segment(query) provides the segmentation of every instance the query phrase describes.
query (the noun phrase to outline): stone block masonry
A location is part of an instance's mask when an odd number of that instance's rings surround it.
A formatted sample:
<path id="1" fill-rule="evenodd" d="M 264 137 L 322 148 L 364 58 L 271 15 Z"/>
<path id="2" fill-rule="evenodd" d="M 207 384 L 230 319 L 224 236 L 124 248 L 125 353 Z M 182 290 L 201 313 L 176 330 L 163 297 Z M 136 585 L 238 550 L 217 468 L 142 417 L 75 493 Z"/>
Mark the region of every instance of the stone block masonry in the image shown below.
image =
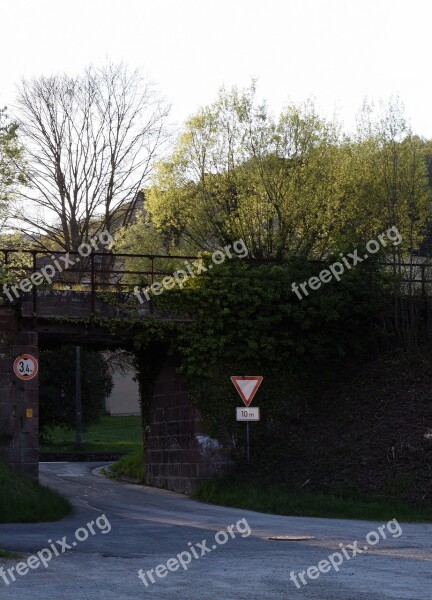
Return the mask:
<path id="1" fill-rule="evenodd" d="M 15 471 L 28 476 L 34 479 L 38 479 L 39 444 L 39 429 L 38 425 L 39 413 L 39 399 L 38 376 L 30 381 L 22 381 L 13 374 L 13 362 L 18 355 L 26 353 L 38 357 L 38 335 L 33 332 L 18 332 L 18 322 L 14 307 L 2 306 L 0 310 L 0 459 L 4 460 Z"/>
<path id="2" fill-rule="evenodd" d="M 206 479 L 230 472 L 232 465 L 228 453 L 217 441 L 208 436 L 201 416 L 197 408 L 193 406 L 188 394 L 186 385 L 176 370 L 176 361 L 172 358 L 166 358 L 156 378 L 152 401 L 150 405 L 149 430 L 145 455 L 146 483 L 174 491 L 183 492 L 190 491 Z"/>

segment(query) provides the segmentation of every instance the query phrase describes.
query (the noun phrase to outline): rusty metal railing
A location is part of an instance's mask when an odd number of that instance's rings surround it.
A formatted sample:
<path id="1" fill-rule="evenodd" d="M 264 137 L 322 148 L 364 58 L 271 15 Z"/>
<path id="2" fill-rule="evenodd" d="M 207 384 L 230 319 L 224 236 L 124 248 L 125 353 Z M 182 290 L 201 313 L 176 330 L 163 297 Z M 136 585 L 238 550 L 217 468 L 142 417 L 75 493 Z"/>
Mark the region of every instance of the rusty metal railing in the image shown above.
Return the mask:
<path id="1" fill-rule="evenodd" d="M 86 255 L 76 251 L 59 251 L 28 249 L 0 248 L 0 261 L 8 272 L 15 275 L 16 281 L 9 283 L 10 287 L 32 274 L 41 272 L 47 265 L 54 265 L 62 257 L 69 257 L 70 267 L 55 270 L 51 285 L 53 289 L 71 289 L 88 290 L 90 294 L 90 313 L 95 314 L 97 292 L 115 289 L 116 291 L 131 290 L 136 285 L 152 285 L 157 277 L 171 275 L 180 266 L 179 261 L 199 260 L 197 255 L 171 255 L 98 252 L 93 250 Z M 420 290 L 423 295 L 432 296 L 432 258 L 418 256 L 417 262 L 409 261 L 405 262 L 401 261 L 377 262 L 383 269 L 398 272 L 401 282 Z M 38 289 L 42 284 L 31 283 L 28 289 L 21 291 L 31 292 L 33 317 L 37 317 L 38 309 Z M 279 264 L 283 261 L 270 258 L 247 258 L 241 259 L 250 264 Z M 148 268 L 130 268 L 134 261 L 145 262 Z M 318 270 L 323 261 L 308 261 L 315 264 Z M 163 265 L 170 268 L 162 268 Z"/>
<path id="2" fill-rule="evenodd" d="M 10 290 L 13 286 L 18 287 L 20 281 L 31 276 L 36 273 L 43 273 L 45 267 L 51 265 L 55 270 L 49 285 L 55 289 L 71 289 L 75 288 L 88 290 L 90 294 L 91 314 L 95 314 L 96 293 L 115 288 L 116 291 L 129 290 L 135 286 L 145 284 L 143 278 L 148 277 L 148 285 L 153 284 L 156 277 L 172 275 L 173 270 L 165 270 L 159 267 L 157 263 L 174 264 L 179 261 L 197 260 L 198 256 L 184 255 L 168 255 L 152 254 L 112 253 L 92 251 L 86 256 L 76 251 L 25 250 L 6 248 L 0 248 L 0 255 L 3 259 L 3 265 L 9 273 L 15 274 L 15 280 L 7 284 Z M 38 297 L 37 290 L 42 285 L 31 282 L 30 288 L 22 291 L 26 292 L 31 291 L 32 297 L 32 314 L 37 317 L 38 307 Z M 135 260 L 148 261 L 148 268 L 137 269 L 129 268 L 124 264 Z M 74 262 L 69 267 L 59 269 L 58 267 L 60 256 L 69 258 L 64 264 Z M 135 277 L 136 281 L 131 280 Z"/>

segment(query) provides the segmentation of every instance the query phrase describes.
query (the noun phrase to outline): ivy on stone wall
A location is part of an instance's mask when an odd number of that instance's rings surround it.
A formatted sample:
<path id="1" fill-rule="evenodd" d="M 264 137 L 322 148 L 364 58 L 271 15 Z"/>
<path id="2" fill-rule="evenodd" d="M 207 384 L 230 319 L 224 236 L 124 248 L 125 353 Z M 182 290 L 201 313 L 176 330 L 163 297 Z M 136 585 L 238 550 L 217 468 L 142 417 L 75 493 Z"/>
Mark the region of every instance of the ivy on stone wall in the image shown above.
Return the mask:
<path id="1" fill-rule="evenodd" d="M 372 262 L 365 268 L 359 268 L 346 272 L 341 280 L 328 283 L 301 300 L 291 291 L 292 282 L 302 283 L 325 267 L 325 263 L 313 264 L 298 260 L 275 264 L 249 265 L 239 260 L 233 260 L 186 282 L 183 289 L 166 290 L 154 299 L 156 315 L 169 315 L 173 318 L 161 321 L 154 319 L 142 321 L 136 339 L 138 361 L 144 370 L 140 376 L 142 390 L 147 390 L 143 408 L 147 408 L 150 395 L 144 382 L 151 372 L 146 361 L 152 344 L 164 342 L 168 351 L 180 357 L 182 372 L 187 380 L 190 396 L 203 415 L 210 435 L 236 448 L 236 440 L 245 428 L 239 428 L 235 420 L 235 407 L 242 404 L 229 378 L 233 375 L 264 375 L 264 381 L 255 400 L 262 408 L 261 432 L 270 435 L 279 427 L 281 414 L 288 418 L 319 398 L 319 389 L 348 363 L 364 359 L 376 349 L 379 336 L 378 315 L 387 306 L 388 298 L 386 281 Z"/>

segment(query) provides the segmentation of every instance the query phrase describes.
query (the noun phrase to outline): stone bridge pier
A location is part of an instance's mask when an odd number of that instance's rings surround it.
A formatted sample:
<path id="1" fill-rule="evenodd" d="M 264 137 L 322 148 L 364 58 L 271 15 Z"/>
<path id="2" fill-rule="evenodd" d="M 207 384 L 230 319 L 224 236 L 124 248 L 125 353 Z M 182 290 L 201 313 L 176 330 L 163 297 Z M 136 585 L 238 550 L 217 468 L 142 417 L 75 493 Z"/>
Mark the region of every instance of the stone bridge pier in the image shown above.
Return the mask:
<path id="1" fill-rule="evenodd" d="M 179 492 L 188 492 L 207 479 L 228 473 L 233 466 L 227 449 L 221 446 L 219 442 L 208 435 L 201 414 L 191 402 L 185 382 L 176 370 L 177 363 L 174 357 L 168 357 L 163 360 L 156 376 L 152 399 L 150 404 L 149 427 L 145 451 L 145 480 L 147 484 Z"/>
<path id="2" fill-rule="evenodd" d="M 14 375 L 13 370 L 14 359 L 21 354 L 29 354 L 38 357 L 38 333 L 26 331 L 18 332 L 18 320 L 14 307 L 0 307 L 0 458 L 6 462 L 12 469 L 33 479 L 38 479 L 39 442 L 39 432 L 38 421 L 39 413 L 38 376 L 29 381 L 23 381 Z"/>

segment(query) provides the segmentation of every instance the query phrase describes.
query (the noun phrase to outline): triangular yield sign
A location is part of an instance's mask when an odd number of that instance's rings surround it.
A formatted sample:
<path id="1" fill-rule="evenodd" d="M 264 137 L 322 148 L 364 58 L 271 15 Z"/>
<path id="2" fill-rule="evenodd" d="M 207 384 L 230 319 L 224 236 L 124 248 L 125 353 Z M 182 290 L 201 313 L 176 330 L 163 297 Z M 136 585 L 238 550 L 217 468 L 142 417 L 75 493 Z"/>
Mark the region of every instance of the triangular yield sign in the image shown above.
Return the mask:
<path id="1" fill-rule="evenodd" d="M 263 376 L 231 376 L 231 380 L 236 388 L 244 403 L 248 408 L 259 387 L 263 379 Z"/>

